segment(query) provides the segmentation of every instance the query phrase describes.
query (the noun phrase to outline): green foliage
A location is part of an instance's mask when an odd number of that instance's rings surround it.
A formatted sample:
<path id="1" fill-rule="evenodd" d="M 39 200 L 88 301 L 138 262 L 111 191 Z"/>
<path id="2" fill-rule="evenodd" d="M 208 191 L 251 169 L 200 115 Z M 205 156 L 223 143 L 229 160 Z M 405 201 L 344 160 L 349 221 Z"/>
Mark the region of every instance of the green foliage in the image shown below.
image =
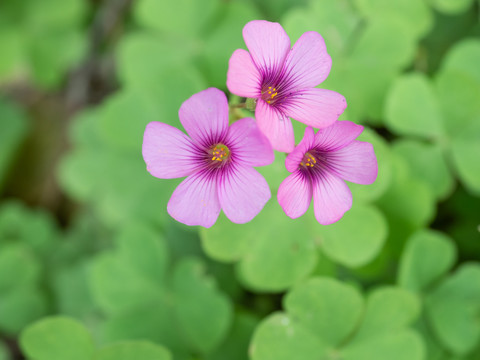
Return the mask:
<path id="1" fill-rule="evenodd" d="M 399 269 L 398 283 L 403 287 L 412 291 L 421 292 L 427 291 L 430 288 L 451 268 L 455 260 L 456 251 L 451 239 L 439 232 L 422 230 L 412 235 L 409 239 L 402 257 Z M 428 258 L 425 254 L 429 254 Z"/>
<path id="2" fill-rule="evenodd" d="M 478 314 L 480 310 L 480 265 L 473 263 L 466 263 L 459 268 L 455 273 L 436 288 L 429 296 L 426 301 L 427 313 L 435 333 L 445 346 L 456 355 L 464 355 L 476 348 L 480 339 L 480 326 L 478 323 Z"/>
<path id="3" fill-rule="evenodd" d="M 387 217 L 390 231 L 390 236 L 403 242 L 412 232 L 428 224 L 434 216 L 434 197 L 431 189 L 420 179 L 414 176 L 410 170 L 406 161 L 402 157 L 396 156 L 392 156 L 394 169 L 393 174 L 393 180 L 390 188 L 378 200 L 378 205 Z"/>
<path id="4" fill-rule="evenodd" d="M 328 51 L 334 62 L 334 67 L 337 59 L 345 50 L 349 39 L 358 25 L 360 18 L 351 6 L 348 1 L 342 0 L 333 2 L 327 0 L 311 1 L 308 7 L 297 7 L 286 13 L 282 22 L 285 29 L 289 35 L 292 42 L 296 41 L 304 32 L 311 31 L 317 31 L 324 37 Z"/>
<path id="5" fill-rule="evenodd" d="M 248 3 L 240 1 L 231 1 L 229 5 L 226 9 L 219 24 L 215 28 L 206 38 L 203 53 L 205 65 L 205 72 L 210 86 L 221 88 L 225 87 L 229 59 L 234 50 L 245 47 L 242 35 L 242 28 L 249 21 L 261 18 L 261 16 L 256 9 L 248 5 Z"/>
<path id="6" fill-rule="evenodd" d="M 29 358 L 41 360 L 61 360 L 65 359 L 80 360 L 88 359 L 92 357 L 94 350 L 94 345 L 93 340 L 88 332 L 83 325 L 69 318 L 56 317 L 46 318 L 29 326 L 21 335 L 21 345 Z"/>
<path id="7" fill-rule="evenodd" d="M 204 30 L 207 25 L 214 15 L 220 5 L 220 1 L 216 0 L 208 0 L 200 2 L 193 0 L 183 0 L 165 3 L 161 3 L 155 0 L 141 0 L 135 8 L 135 16 L 137 21 L 143 26 L 167 33 L 194 37 L 200 31 Z"/>
<path id="8" fill-rule="evenodd" d="M 256 330 L 252 343 L 252 359 L 259 360 L 299 358 L 304 359 L 370 359 L 377 356 L 395 359 L 424 359 L 424 347 L 421 337 L 408 326 L 419 316 L 419 301 L 413 294 L 399 288 L 392 287 L 380 288 L 370 294 L 365 301 L 359 292 L 353 287 L 328 278 L 311 278 L 310 280 L 295 287 L 289 292 L 284 301 L 285 313 L 276 313 L 265 319 Z"/>
<path id="9" fill-rule="evenodd" d="M 415 174 L 427 184 L 438 199 L 443 199 L 450 195 L 453 190 L 454 184 L 454 180 L 451 174 L 446 160 L 444 157 L 441 146 L 437 144 L 427 143 L 414 140 L 398 140 L 393 145 L 393 151 L 401 155 L 408 163 L 411 173 Z"/>
<path id="10" fill-rule="evenodd" d="M 427 33 L 430 29 L 432 27 L 433 19 L 431 11 L 423 1 L 409 0 L 393 0 L 387 3 L 381 0 L 355 0 L 354 2 L 360 13 L 368 19 L 374 18 L 376 14 L 377 16 L 380 15 L 387 21 L 399 21 L 408 25 L 410 31 L 415 37 L 419 38 Z"/>
<path id="11" fill-rule="evenodd" d="M 167 360 L 171 360 L 171 355 L 165 348 L 148 342 L 134 341 L 123 342 L 105 347 L 98 351 L 93 358 L 95 360 L 132 360 L 136 359 Z"/>
<path id="12" fill-rule="evenodd" d="M 51 259 L 51 252 L 57 245 L 58 237 L 55 226 L 48 213 L 39 212 L 31 212 L 19 204 L 13 202 L 3 204 L 0 208 L 0 330 L 6 334 L 15 335 L 19 333 L 23 327 L 47 313 L 48 308 L 47 293 L 41 286 L 48 276 L 48 269 L 47 265 Z"/>
<path id="13" fill-rule="evenodd" d="M 35 84 L 44 88 L 53 89 L 59 86 L 63 80 L 66 72 L 79 63 L 85 55 L 87 50 L 87 38 L 83 28 L 83 24 L 88 14 L 88 3 L 81 0 L 48 0 L 40 2 L 32 0 L 23 1 L 21 5 L 17 4 L 14 0 L 7 0 L 0 5 L 1 16 L 0 37 L 6 44 L 7 56 L 0 61 L 0 83 L 13 81 L 26 76 L 32 79 Z"/>
<path id="14" fill-rule="evenodd" d="M 205 266 L 201 260 L 193 258 L 184 258 L 176 264 L 170 273 L 168 248 L 164 239 L 151 229 L 143 225 L 135 224 L 121 229 L 116 238 L 116 249 L 104 252 L 94 260 L 90 284 L 95 302 L 105 314 L 107 318 L 103 330 L 105 338 L 109 341 L 134 338 L 158 341 L 169 346 L 172 350 L 208 353 L 218 346 L 225 336 L 231 324 L 232 311 L 230 301 L 216 289 L 214 279 L 205 274 Z M 150 313 L 151 309 L 158 309 L 153 317 Z M 176 327 L 171 326 L 172 321 Z"/>
<path id="15" fill-rule="evenodd" d="M 443 13 L 448 14 L 456 14 L 464 12 L 471 6 L 473 0 L 429 0 L 428 2 L 437 10 Z"/>
<path id="16" fill-rule="evenodd" d="M 69 0 L 3 0 L 0 5 L 0 194 L 0 360 L 13 360 L 18 343 L 23 356 L 32 360 L 292 360 L 477 360 L 480 356 L 480 240 L 478 217 L 480 206 L 480 48 L 477 4 L 470 0 L 245 0 L 180 0 L 174 1 L 140 0 L 123 7 L 122 2 Z M 333 62 L 328 79 L 318 86 L 344 94 L 349 105 L 342 118 L 366 125 L 358 140 L 372 143 L 378 162 L 378 178 L 369 186 L 347 183 L 353 194 L 353 206 L 338 223 L 323 227 L 316 221 L 311 207 L 300 219 L 289 219 L 277 203 L 276 192 L 287 175 L 284 153 L 276 153 L 273 164 L 258 169 L 269 183 L 273 197 L 253 221 L 241 225 L 230 222 L 222 213 L 212 228 L 187 227 L 173 221 L 166 211 L 167 201 L 180 180 L 160 180 L 147 173 L 141 153 L 143 133 L 148 122 L 159 121 L 181 128 L 177 109 L 191 95 L 213 85 L 226 91 L 226 73 L 231 52 L 244 46 L 242 27 L 253 18 L 281 22 L 293 43 L 307 30 L 321 33 Z M 230 121 L 255 114 L 238 106 L 245 100 L 229 93 Z M 53 111 L 66 114 L 47 128 L 42 120 Z M 293 122 L 297 144 L 307 125 Z M 32 210 L 26 206 L 42 206 L 50 210 Z M 45 147 L 35 145 L 40 137 Z M 23 200 L 5 201 L 14 196 Z"/>
<path id="17" fill-rule="evenodd" d="M 480 150 L 480 144 L 478 141 L 478 136 L 480 132 L 465 134 L 460 138 L 454 139 L 452 143 L 452 154 L 458 174 L 466 187 L 476 194 L 480 194 L 480 166 L 477 155 Z"/>
<path id="18" fill-rule="evenodd" d="M 86 328 L 79 322 L 70 318 L 69 317 L 48 317 L 31 325 L 23 331 L 20 340 L 21 346 L 29 359 L 42 360 L 63 360 L 67 359 L 74 360 L 133 360 L 139 358 L 153 360 L 172 360 L 171 356 L 168 350 L 161 346 L 144 341 L 133 341 L 121 342 L 101 348 L 97 350 L 93 340 Z"/>
<path id="19" fill-rule="evenodd" d="M 249 223 L 244 225 L 239 225 L 232 223 L 223 216 L 211 229 L 202 229 L 201 234 L 203 248 L 210 256 L 222 261 L 233 261 L 240 260 L 237 267 L 240 280 L 249 288 L 267 291 L 282 291 L 307 276 L 313 269 L 317 260 L 314 241 L 308 220 L 304 218 L 289 221 L 278 204 L 270 201 L 259 215 Z M 270 223 L 277 225 L 274 227 L 259 227 L 260 223 Z M 229 233 L 232 237 L 224 236 Z M 289 264 L 288 269 L 283 265 Z"/>
<path id="20" fill-rule="evenodd" d="M 351 267 L 358 267 L 366 264 L 373 260 L 379 253 L 387 237 L 388 229 L 386 220 L 382 213 L 372 206 L 360 205 L 354 205 L 352 209 L 346 213 L 341 220 L 329 226 L 322 226 L 316 225 L 318 239 L 321 248 L 330 258 L 339 263 Z"/>
<path id="21" fill-rule="evenodd" d="M 416 135 L 431 138 L 437 138 L 442 136 L 443 132 L 440 111 L 433 89 L 427 78 L 423 75 L 414 73 L 397 78 L 391 89 L 386 104 L 386 124 L 393 130 L 398 133 L 406 135 Z"/>

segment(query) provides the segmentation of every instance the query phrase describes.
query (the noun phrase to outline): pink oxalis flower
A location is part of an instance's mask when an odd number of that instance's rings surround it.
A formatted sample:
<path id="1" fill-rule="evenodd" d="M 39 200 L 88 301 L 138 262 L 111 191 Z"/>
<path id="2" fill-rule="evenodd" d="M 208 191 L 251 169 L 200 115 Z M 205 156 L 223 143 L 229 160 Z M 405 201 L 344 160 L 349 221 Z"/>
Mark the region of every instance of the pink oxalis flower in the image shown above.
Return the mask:
<path id="1" fill-rule="evenodd" d="M 240 119 L 229 127 L 228 104 L 225 94 L 216 88 L 209 88 L 194 95 L 184 102 L 179 111 L 179 118 L 189 137 L 175 127 L 159 122 L 152 122 L 147 125 L 144 135 L 142 153 L 148 170 L 153 176 L 166 179 L 188 176 L 175 190 L 167 206 L 168 213 L 177 221 L 190 225 L 212 226 L 218 217 L 221 209 L 232 222 L 245 223 L 257 215 L 271 196 L 267 181 L 252 167 L 268 165 L 274 160 L 273 151 L 268 141 L 258 128 L 254 120 L 249 118 Z"/>
<path id="2" fill-rule="evenodd" d="M 280 24 L 256 19 L 246 24 L 243 30 L 243 36 L 249 52 L 238 48 L 230 58 L 227 76 L 227 86 L 230 92 L 243 97 L 256 99 L 255 117 L 262 132 L 267 136 L 276 151 L 291 152 L 294 147 L 294 134 L 290 117 L 315 128 L 324 128 L 336 121 L 346 107 L 345 98 L 336 92 L 315 87 L 326 79 L 330 71 L 332 61 L 326 50 L 325 43 L 321 35 L 313 31 L 304 33 L 291 49 L 290 39 Z"/>
<path id="3" fill-rule="evenodd" d="M 313 198 L 315 217 L 320 224 L 327 225 L 338 221 L 352 205 L 352 195 L 344 180 L 360 184 L 372 184 L 377 177 L 378 167 L 373 147 L 370 143 L 354 140 L 363 132 L 363 127 L 348 121 L 337 121 L 332 125 L 318 131 L 315 135 L 312 128 L 308 127 L 301 142 L 286 158 L 286 168 L 291 174 L 280 185 L 277 196 L 280 204 L 287 215 L 292 218 L 297 218 L 306 212 Z"/>

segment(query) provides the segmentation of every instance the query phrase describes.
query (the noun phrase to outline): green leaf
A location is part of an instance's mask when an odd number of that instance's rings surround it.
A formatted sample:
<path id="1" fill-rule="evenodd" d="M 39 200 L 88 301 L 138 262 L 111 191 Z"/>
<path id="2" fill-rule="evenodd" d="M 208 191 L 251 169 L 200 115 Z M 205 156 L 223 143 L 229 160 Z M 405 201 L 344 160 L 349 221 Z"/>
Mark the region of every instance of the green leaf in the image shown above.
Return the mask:
<path id="1" fill-rule="evenodd" d="M 456 70 L 443 70 L 436 76 L 435 83 L 437 92 L 443 114 L 443 119 L 446 129 L 451 137 L 463 132 L 467 128 L 473 125 L 480 116 L 480 102 L 477 101 L 480 97 L 480 82 L 475 80 L 472 75 Z"/>
<path id="2" fill-rule="evenodd" d="M 36 257 L 47 259 L 50 257 L 52 250 L 58 246 L 57 242 L 58 238 L 57 227 L 51 214 L 43 210 L 33 210 L 28 208 L 23 204 L 17 201 L 4 202 L 0 208 L 0 243 L 4 241 L 19 242 L 23 243 Z M 28 222 L 28 226 L 24 225 Z"/>
<path id="3" fill-rule="evenodd" d="M 467 38 L 457 43 L 449 50 L 442 63 L 442 71 L 449 70 L 453 70 L 464 73 L 470 76 L 480 83 L 480 70 L 478 66 L 480 59 L 480 40 L 472 38 Z M 470 0 L 463 0 L 461 1 L 449 1 L 452 3 L 459 4 L 463 2 L 467 2 Z"/>
<path id="4" fill-rule="evenodd" d="M 94 303 L 92 294 L 89 287 L 88 278 L 90 274 L 89 269 L 90 263 L 85 261 L 61 268 L 56 270 L 53 281 L 53 288 L 59 313 L 79 318 L 84 319 L 91 315 L 96 307 Z"/>
<path id="5" fill-rule="evenodd" d="M 328 347 L 324 344 L 308 330 L 293 320 L 290 316 L 279 313 L 275 313 L 262 321 L 262 322 L 256 330 L 251 343 L 250 352 L 250 358 L 253 360 L 288 360 L 295 359 L 310 360 L 325 359 L 328 352 Z"/>
<path id="6" fill-rule="evenodd" d="M 437 199 L 445 199 L 453 190 L 455 184 L 444 156 L 441 146 L 437 144 L 424 143 L 419 141 L 404 139 L 395 142 L 393 146 L 394 153 L 399 154 L 407 160 L 411 173 L 423 180 L 429 185 Z"/>
<path id="7" fill-rule="evenodd" d="M 295 321 L 302 325 L 304 329 L 308 330 L 326 344 L 334 347 L 340 344 L 353 331 L 360 319 L 362 313 L 363 303 L 362 297 L 356 289 L 350 286 L 328 278 L 314 278 L 302 283 L 293 288 L 284 299 L 284 308 Z"/>
<path id="8" fill-rule="evenodd" d="M 267 166 L 263 166 L 256 169 L 263 175 L 272 191 L 272 198 L 274 195 L 285 178 L 291 174 L 286 170 L 285 161 L 286 157 L 285 153 L 275 152 L 275 158 L 273 163 Z M 295 121 L 294 128 L 295 132 L 295 125 L 302 124 L 299 122 Z M 304 129 L 302 129 L 301 135 L 303 138 Z"/>
<path id="9" fill-rule="evenodd" d="M 258 324 L 259 320 L 254 316 L 247 313 L 239 312 L 235 316 L 230 332 L 224 342 L 215 349 L 213 353 L 208 355 L 207 360 L 248 360 L 248 348 L 254 330 Z"/>
<path id="10" fill-rule="evenodd" d="M 187 258 L 178 263 L 174 271 L 173 280 L 175 310 L 175 315 L 182 333 L 192 349 L 202 352 L 209 352 L 218 346 L 225 336 L 231 323 L 232 313 L 231 305 L 228 299 L 216 289 L 212 278 L 205 276 L 203 265 L 200 261 L 193 258 Z"/>
<path id="11" fill-rule="evenodd" d="M 38 31 L 32 34 L 29 43 L 29 56 L 33 80 L 38 85 L 48 89 L 52 89 L 60 85 L 67 75 L 67 71 L 80 62 L 87 52 L 87 37 L 80 31 L 76 29 L 69 29 L 60 31 L 56 30 L 48 31 Z"/>
<path id="12" fill-rule="evenodd" d="M 225 88 L 229 59 L 236 49 L 245 47 L 242 35 L 242 30 L 246 23 L 252 20 L 261 18 L 261 16 L 254 6 L 250 2 L 236 1 L 230 1 L 220 23 L 206 39 L 203 53 L 206 63 L 205 69 L 209 80 L 210 85 L 220 88 Z"/>
<path id="13" fill-rule="evenodd" d="M 43 292 L 32 286 L 27 285 L 25 286 L 20 286 L 9 292 L 0 296 L 0 330 L 10 335 L 16 335 L 26 326 L 30 323 L 45 315 L 47 311 L 47 300 L 45 295 Z"/>
<path id="14" fill-rule="evenodd" d="M 0 246 L 0 294 L 8 293 L 10 291 L 18 287 L 35 284 L 39 281 L 41 270 L 41 264 L 29 248 L 20 242 L 19 244 L 11 244 Z M 15 273 L 15 277 L 11 275 Z"/>
<path id="15" fill-rule="evenodd" d="M 249 288 L 259 290 L 277 292 L 287 288 L 304 278 L 313 270 L 317 261 L 314 239 L 310 229 L 310 222 L 306 216 L 296 219 L 288 218 L 276 201 L 271 200 L 257 217 L 247 225 L 256 227 L 256 234 L 248 251 L 237 265 L 238 274 L 242 283 Z M 246 236 L 251 236 L 250 231 L 246 233 L 242 232 Z M 275 226 L 266 226 L 262 224 L 275 224 Z"/>
<path id="16" fill-rule="evenodd" d="M 473 131 L 471 132 L 457 137 L 452 140 L 451 146 L 453 162 L 461 181 L 469 191 L 475 194 L 480 194 L 480 162 L 477 155 L 480 153 L 480 140 L 479 142 L 480 131 Z M 477 119 L 477 125 L 480 120 L 480 115 Z"/>
<path id="17" fill-rule="evenodd" d="M 322 249 L 331 259 L 343 265 L 350 267 L 358 267 L 366 264 L 372 260 L 380 251 L 386 239 L 388 232 L 388 228 L 387 223 L 382 213 L 372 206 L 358 204 L 353 206 L 339 221 L 328 226 L 323 226 L 316 224 L 315 232 Z"/>
<path id="18" fill-rule="evenodd" d="M 32 32 L 38 31 L 47 28 L 59 30 L 61 29 L 70 28 L 81 25 L 87 15 L 88 7 L 88 3 L 81 0 L 45 0 L 40 3 L 35 1 L 28 1 L 28 9 L 25 13 L 25 21 L 28 26 L 28 30 Z"/>
<path id="19" fill-rule="evenodd" d="M 417 230 L 430 222 L 435 214 L 434 197 L 432 192 L 428 186 L 422 181 L 410 173 L 408 165 L 404 159 L 397 155 L 392 157 L 393 169 L 393 181 L 391 186 L 387 191 L 377 202 L 380 208 L 387 217 L 389 223 L 390 237 L 394 237 L 403 243 L 405 237 L 409 236 L 411 232 Z"/>
<path id="20" fill-rule="evenodd" d="M 134 11 L 135 19 L 143 26 L 167 33 L 178 34 L 184 36 L 193 36 L 197 37 L 199 32 L 205 29 L 206 26 L 210 24 L 220 4 L 219 0 L 208 0 L 200 2 L 193 0 L 182 0 L 167 2 L 160 2 L 156 0 L 142 0 L 135 4 Z"/>
<path id="21" fill-rule="evenodd" d="M 425 349 L 421 337 L 415 332 L 408 330 L 403 330 L 396 333 L 387 333 L 377 337 L 364 341 L 352 344 L 351 346 L 346 347 L 343 353 L 343 359 L 348 360 L 369 360 L 374 359 L 405 360 L 421 360 L 425 359 Z"/>
<path id="22" fill-rule="evenodd" d="M 186 343 L 182 338 L 175 318 L 173 312 L 173 306 L 166 295 L 161 301 L 154 301 L 150 303 L 146 303 L 142 306 L 110 316 L 102 325 L 102 335 L 106 342 L 130 340 L 147 340 L 167 346 L 175 355 L 188 352 L 188 348 Z"/>
<path id="23" fill-rule="evenodd" d="M 242 225 L 231 223 L 225 216 L 220 216 L 216 224 L 209 229 L 202 229 L 200 233 L 204 251 L 215 259 L 227 262 L 239 261 L 237 268 L 241 281 L 248 287 L 265 291 L 279 291 L 288 287 L 306 276 L 314 268 L 317 258 L 314 242 L 310 229 L 310 223 L 306 217 L 294 220 L 287 218 L 278 204 L 273 201 L 269 201 L 257 217 L 250 222 Z M 276 224 L 276 226 L 263 226 L 267 223 Z"/>
<path id="24" fill-rule="evenodd" d="M 36 360 L 86 360 L 91 359 L 94 351 L 94 345 L 91 336 L 82 324 L 70 318 L 64 317 L 50 317 L 41 320 L 31 325 L 21 333 L 20 344 L 22 349 L 29 359 Z"/>
<path id="25" fill-rule="evenodd" d="M 477 263 L 464 263 L 452 276 L 447 279 L 434 290 L 426 300 L 426 311 L 431 325 L 436 335 L 447 348 L 457 355 L 465 355 L 472 350 L 478 345 L 480 338 L 480 324 L 477 319 L 480 313 L 480 265 Z"/>
<path id="26" fill-rule="evenodd" d="M 453 265 L 456 259 L 456 250 L 451 239 L 442 233 L 431 230 L 421 230 L 412 235 L 409 239 L 401 259 L 398 276 L 398 283 L 403 287 L 410 290 L 418 292 L 422 292 L 426 290 L 442 277 Z"/>
<path id="27" fill-rule="evenodd" d="M 400 69 L 408 65 L 413 60 L 415 49 L 415 42 L 413 38 L 409 36 L 409 26 L 404 22 L 393 19 L 379 18 L 374 17 L 367 23 L 353 47 L 349 60 L 356 64 L 360 64 L 368 66 L 372 69 Z"/>
<path id="28" fill-rule="evenodd" d="M 7 174 L 10 165 L 14 159 L 12 159 L 26 134 L 28 128 L 27 124 L 27 120 L 22 110 L 16 106 L 0 98 L 0 193 L 1 193 L 3 182 Z"/>
<path id="29" fill-rule="evenodd" d="M 378 355 L 383 359 L 408 360 L 423 360 L 425 351 L 422 339 L 417 333 L 409 329 L 408 325 L 416 320 L 420 312 L 419 300 L 415 295 L 403 289 L 392 287 L 381 288 L 372 292 L 368 299 L 365 310 L 363 298 L 355 287 L 330 278 L 312 278 L 294 287 L 284 298 L 284 306 L 288 313 L 276 313 L 262 321 L 255 332 L 251 345 L 251 356 L 253 360 L 296 359 L 321 359 L 330 360 L 337 359 L 364 360 L 377 359 Z"/>
<path id="30" fill-rule="evenodd" d="M 359 24 L 360 19 L 352 7 L 349 1 L 343 0 L 332 1 L 326 0 L 319 0 L 315 1 L 311 1 L 307 7 L 296 7 L 286 13 L 281 21 L 293 44 L 302 34 L 308 31 L 315 31 L 321 34 L 324 39 L 329 53 L 334 61 L 344 52 L 350 38 Z"/>
<path id="31" fill-rule="evenodd" d="M 144 160 L 140 157 L 141 152 L 128 153 L 106 149 L 99 149 L 88 147 L 82 147 L 67 155 L 61 164 L 59 177 L 63 187 L 69 192 L 81 197 L 83 201 L 88 200 L 94 207 L 99 217 L 106 223 L 115 226 L 120 223 L 134 219 L 160 224 L 167 221 L 166 205 L 178 181 L 160 180 L 152 176 L 146 171 Z"/>
<path id="32" fill-rule="evenodd" d="M 94 108 L 85 109 L 77 114 L 71 121 L 68 132 L 69 138 L 75 146 L 85 146 L 98 148 L 103 146 L 103 139 L 100 137 L 97 124 L 99 121 L 101 107 Z"/>
<path id="33" fill-rule="evenodd" d="M 103 105 L 100 111 L 97 126 L 102 143 L 113 148 L 123 149 L 133 151 L 140 153 L 143 136 L 146 126 L 149 122 L 159 120 L 159 111 L 155 104 L 138 92 L 134 91 L 117 92 L 117 93 L 109 98 Z M 142 114 L 141 118 L 138 115 L 140 110 Z"/>
<path id="34" fill-rule="evenodd" d="M 463 13 L 471 7 L 473 0 L 428 0 L 432 7 L 442 13 L 449 15 L 453 15 Z"/>
<path id="35" fill-rule="evenodd" d="M 129 88 L 133 88 L 142 90 L 155 89 L 159 86 L 158 81 L 171 67 L 180 66 L 184 69 L 191 66 L 192 53 L 196 50 L 188 47 L 185 43 L 171 40 L 154 33 L 146 32 L 131 32 L 126 34 L 120 39 L 116 56 L 118 63 L 118 73 L 122 83 Z"/>
<path id="36" fill-rule="evenodd" d="M 210 228 L 200 228 L 200 235 L 202 242 L 202 246 L 205 253 L 216 260 L 224 262 L 234 262 L 239 260 L 248 253 L 254 240 L 254 238 L 260 229 L 255 224 L 255 219 L 248 223 L 244 224 L 238 224 L 232 223 L 222 212 L 215 224 Z"/>
<path id="37" fill-rule="evenodd" d="M 393 287 L 384 287 L 374 290 L 368 297 L 362 322 L 353 339 L 352 343 L 364 342 L 371 338 L 380 338 L 385 334 L 393 334 L 401 330 L 414 322 L 418 317 L 420 313 L 420 301 L 414 294 L 406 290 L 391 286 Z"/>
<path id="38" fill-rule="evenodd" d="M 436 139 L 443 135 L 442 118 L 439 105 L 432 86 L 430 82 L 423 74 L 417 73 L 411 73 L 398 78 L 393 85 L 388 95 L 385 111 L 386 125 L 395 132 L 404 135 L 416 135 L 428 138 Z"/>
<path id="39" fill-rule="evenodd" d="M 355 0 L 354 3 L 359 12 L 368 19 L 374 19 L 380 17 L 386 21 L 399 21 L 405 23 L 409 28 L 408 32 L 417 37 L 415 38 L 420 38 L 424 35 L 426 35 L 433 25 L 433 16 L 428 6 L 423 1 L 411 0 L 393 0 L 386 2 L 382 0 Z"/>
<path id="40" fill-rule="evenodd" d="M 118 245 L 119 251 L 120 259 L 125 266 L 130 266 L 138 271 L 144 278 L 148 279 L 157 284 L 163 284 L 167 269 L 169 256 L 166 242 L 160 234 L 147 226 L 139 223 L 131 222 L 124 226 L 118 234 L 116 241 Z"/>
<path id="41" fill-rule="evenodd" d="M 172 358 L 170 352 L 162 346 L 144 341 L 130 341 L 126 342 L 122 342 L 107 346 L 97 351 L 92 360 L 135 360 L 139 359 L 150 360 L 171 360 Z"/>
<path id="42" fill-rule="evenodd" d="M 337 62 L 335 65 L 335 72 L 330 75 L 326 82 L 320 86 L 339 92 L 344 95 L 348 102 L 348 107 L 344 114 L 344 118 L 359 123 L 364 123 L 367 118 L 379 121 L 383 118 L 383 110 L 386 95 L 391 84 L 397 75 L 398 70 L 388 66 L 385 68 L 380 68 L 366 59 L 362 62 L 358 62 L 348 59 L 344 62 Z M 377 53 L 383 51 L 380 47 L 372 56 L 376 56 Z"/>
<path id="43" fill-rule="evenodd" d="M 163 292 L 162 288 L 139 272 L 133 267 L 125 263 L 122 258 L 118 257 L 113 253 L 103 253 L 96 258 L 93 267 L 90 279 L 90 284 L 95 301 L 107 314 L 115 314 L 123 312 L 133 308 L 139 307 L 156 300 L 160 301 Z"/>
<path id="44" fill-rule="evenodd" d="M 25 46 L 25 41 L 24 34 L 18 31 L 18 29 L 12 26 L 0 26 L 0 42 L 2 45 L 2 55 L 0 58 L 0 83 L 15 81 L 15 79 L 21 77 L 23 73 L 26 61 Z M 4 20 L 3 17 L 0 22 Z"/>

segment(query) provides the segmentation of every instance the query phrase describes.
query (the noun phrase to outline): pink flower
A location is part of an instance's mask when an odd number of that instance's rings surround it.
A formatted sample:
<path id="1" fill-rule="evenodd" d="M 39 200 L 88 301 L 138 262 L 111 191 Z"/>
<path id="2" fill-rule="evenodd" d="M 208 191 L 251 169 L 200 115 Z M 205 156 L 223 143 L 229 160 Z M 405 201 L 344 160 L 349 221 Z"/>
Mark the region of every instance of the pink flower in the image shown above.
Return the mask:
<path id="1" fill-rule="evenodd" d="M 166 179 L 188 176 L 175 190 L 167 206 L 168 213 L 177 221 L 190 225 L 212 226 L 218 218 L 221 208 L 232 222 L 245 223 L 257 215 L 271 196 L 267 181 L 252 167 L 268 165 L 273 161 L 274 157 L 270 144 L 258 129 L 254 120 L 249 118 L 239 120 L 229 127 L 228 103 L 225 94 L 216 88 L 209 88 L 192 96 L 183 103 L 179 111 L 180 121 L 190 137 L 172 126 L 159 122 L 150 122 L 145 129 L 142 153 L 148 170 L 153 176 Z"/>
<path id="2" fill-rule="evenodd" d="M 227 86 L 230 92 L 243 97 L 257 99 L 255 115 L 259 128 L 267 136 L 276 151 L 291 152 L 294 147 L 294 135 L 290 117 L 316 128 L 324 128 L 336 121 L 346 107 L 345 98 L 336 92 L 315 87 L 326 79 L 331 69 L 331 59 L 327 52 L 323 38 L 317 32 L 305 32 L 291 49 L 290 39 L 280 24 L 256 19 L 246 24 L 243 30 L 243 36 L 249 52 L 238 48 L 230 58 L 227 76 Z"/>
<path id="3" fill-rule="evenodd" d="M 314 211 L 316 219 L 320 224 L 327 225 L 338 221 L 352 205 L 352 195 L 344 180 L 360 184 L 372 184 L 377 177 L 378 167 L 372 144 L 354 140 L 363 131 L 363 127 L 348 121 L 337 121 L 333 125 L 318 131 L 316 135 L 311 127 L 306 128 L 304 137 L 297 147 L 286 157 L 286 168 L 291 174 L 280 185 L 277 196 L 279 202 L 286 214 L 292 218 L 296 218 L 304 214 L 309 207 L 313 194 Z"/>

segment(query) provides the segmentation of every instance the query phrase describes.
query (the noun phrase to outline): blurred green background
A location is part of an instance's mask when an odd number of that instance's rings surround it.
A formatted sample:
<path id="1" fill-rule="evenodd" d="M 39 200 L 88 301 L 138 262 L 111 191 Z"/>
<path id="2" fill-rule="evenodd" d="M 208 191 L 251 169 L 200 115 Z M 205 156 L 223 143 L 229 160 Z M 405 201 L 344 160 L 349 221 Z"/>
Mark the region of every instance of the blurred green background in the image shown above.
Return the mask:
<path id="1" fill-rule="evenodd" d="M 293 360 L 480 360 L 480 2 L 471 0 L 1 0 L 0 5 L 0 360 Z M 342 117 L 367 127 L 359 139 L 373 143 L 379 164 L 379 177 L 372 186 L 350 184 L 354 197 L 354 206 L 337 224 L 320 226 L 310 211 L 300 219 L 289 220 L 276 202 L 275 191 L 286 176 L 283 154 L 277 153 L 275 163 L 260 170 L 271 186 L 273 198 L 252 222 L 242 225 L 231 224 L 222 214 L 212 229 L 189 228 L 173 221 L 166 212 L 166 203 L 179 180 L 159 180 L 147 174 L 140 150 L 145 124 L 156 120 L 180 127 L 177 114 L 180 104 L 194 93 L 212 86 L 225 90 L 228 60 L 234 50 L 244 46 L 241 30 L 253 18 L 280 22 L 294 42 L 304 31 L 317 31 L 323 35 L 334 64 L 328 80 L 319 86 L 338 91 L 347 98 L 348 108 Z M 297 140 L 303 135 L 302 124 L 295 123 Z M 236 108 L 233 116 L 253 116 Z"/>

